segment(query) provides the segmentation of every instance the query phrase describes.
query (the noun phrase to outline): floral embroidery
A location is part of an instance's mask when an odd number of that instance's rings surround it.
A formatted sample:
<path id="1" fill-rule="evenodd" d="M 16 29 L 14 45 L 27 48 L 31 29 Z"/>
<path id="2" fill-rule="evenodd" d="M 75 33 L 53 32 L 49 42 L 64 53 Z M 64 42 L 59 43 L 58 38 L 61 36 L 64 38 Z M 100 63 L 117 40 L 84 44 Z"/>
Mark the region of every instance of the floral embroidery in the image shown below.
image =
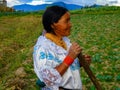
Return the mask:
<path id="1" fill-rule="evenodd" d="M 56 61 L 54 62 L 62 63 L 62 60 L 59 60 L 56 56 L 54 60 Z"/>
<path id="2" fill-rule="evenodd" d="M 53 60 L 54 58 L 54 56 L 50 53 L 48 53 L 47 59 L 49 60 Z"/>
<path id="3" fill-rule="evenodd" d="M 78 59 L 76 59 L 72 64 L 70 67 L 70 69 L 74 71 L 74 70 L 79 69 L 80 69 L 80 65 Z"/>
<path id="4" fill-rule="evenodd" d="M 46 57 L 46 56 L 44 52 L 40 52 L 39 60 L 40 59 L 45 59 Z"/>

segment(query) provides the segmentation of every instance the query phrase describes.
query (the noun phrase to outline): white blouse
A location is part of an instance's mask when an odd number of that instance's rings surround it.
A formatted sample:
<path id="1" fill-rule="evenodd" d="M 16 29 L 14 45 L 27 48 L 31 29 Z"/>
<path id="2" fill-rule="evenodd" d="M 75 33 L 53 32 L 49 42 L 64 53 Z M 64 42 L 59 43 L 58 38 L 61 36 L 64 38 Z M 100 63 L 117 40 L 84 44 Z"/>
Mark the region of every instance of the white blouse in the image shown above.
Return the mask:
<path id="1" fill-rule="evenodd" d="M 82 85 L 80 75 L 80 65 L 78 59 L 76 58 L 73 63 L 72 63 L 62 77 L 57 70 L 54 68 L 57 66 L 61 63 L 62 63 L 68 52 L 69 48 L 71 44 L 69 39 L 67 37 L 63 37 L 63 39 L 65 42 L 67 46 L 67 50 L 66 50 L 63 48 L 55 44 L 55 43 L 48 39 L 44 36 L 40 36 L 38 39 L 38 40 L 35 46 L 34 47 L 33 57 L 34 63 L 34 69 L 36 74 L 38 78 L 46 84 L 46 87 L 42 88 L 45 90 L 59 90 L 59 87 L 62 87 L 75 90 L 82 90 Z"/>

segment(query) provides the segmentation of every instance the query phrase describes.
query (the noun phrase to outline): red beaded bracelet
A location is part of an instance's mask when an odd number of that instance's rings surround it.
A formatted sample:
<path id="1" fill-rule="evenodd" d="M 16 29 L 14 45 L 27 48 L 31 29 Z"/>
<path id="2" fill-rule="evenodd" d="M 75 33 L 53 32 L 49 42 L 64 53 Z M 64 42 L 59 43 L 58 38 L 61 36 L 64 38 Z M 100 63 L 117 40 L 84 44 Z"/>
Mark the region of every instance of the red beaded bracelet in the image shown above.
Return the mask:
<path id="1" fill-rule="evenodd" d="M 63 62 L 64 63 L 68 65 L 69 67 L 74 61 L 74 59 L 69 56 L 66 56 Z"/>

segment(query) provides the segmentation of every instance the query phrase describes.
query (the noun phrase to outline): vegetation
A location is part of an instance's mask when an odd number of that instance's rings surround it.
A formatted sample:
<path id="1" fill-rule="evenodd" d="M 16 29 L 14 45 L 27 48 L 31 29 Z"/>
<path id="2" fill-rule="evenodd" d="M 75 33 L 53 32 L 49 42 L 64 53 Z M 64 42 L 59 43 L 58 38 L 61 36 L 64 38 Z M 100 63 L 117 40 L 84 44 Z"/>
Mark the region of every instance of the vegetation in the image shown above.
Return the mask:
<path id="1" fill-rule="evenodd" d="M 108 6 L 104 6 L 100 7 L 95 7 L 97 8 L 93 7 L 84 8 L 80 10 L 74 10 L 70 13 L 75 14 L 104 14 L 102 15 L 107 14 L 114 14 L 112 13 L 116 14 L 114 13 L 119 14 L 120 12 L 120 7 L 115 6 L 117 7 L 113 6 L 112 6 L 108 8 Z"/>
<path id="2" fill-rule="evenodd" d="M 72 40 L 70 41 L 75 41 L 79 43 L 83 49 L 83 53 L 86 54 L 90 54 L 92 57 L 92 63 L 90 67 L 93 72 L 99 81 L 103 89 L 104 90 L 120 90 L 120 59 L 119 61 L 120 55 L 120 16 L 119 11 L 120 13 L 120 8 L 118 7 L 101 7 L 99 8 L 88 8 L 80 10 L 72 11 L 71 12 L 71 20 L 73 25 L 71 33 L 72 34 L 68 37 Z M 42 32 L 43 28 L 41 22 L 41 16 L 43 12 L 36 12 L 26 13 L 21 12 L 17 13 L 10 13 L 6 15 L 5 14 L 5 13 L 0 14 L 0 67 L 0 90 L 36 90 L 37 88 L 36 84 L 35 83 L 37 78 L 34 72 L 33 68 L 33 64 L 32 57 L 33 47 L 37 39 Z M 81 69 L 81 74 L 83 85 L 83 89 L 86 90 L 95 90 L 94 86 L 87 75 L 83 69 L 82 67 Z M 27 75 L 23 76 L 16 75 L 16 71 L 19 67 L 23 67 Z"/>

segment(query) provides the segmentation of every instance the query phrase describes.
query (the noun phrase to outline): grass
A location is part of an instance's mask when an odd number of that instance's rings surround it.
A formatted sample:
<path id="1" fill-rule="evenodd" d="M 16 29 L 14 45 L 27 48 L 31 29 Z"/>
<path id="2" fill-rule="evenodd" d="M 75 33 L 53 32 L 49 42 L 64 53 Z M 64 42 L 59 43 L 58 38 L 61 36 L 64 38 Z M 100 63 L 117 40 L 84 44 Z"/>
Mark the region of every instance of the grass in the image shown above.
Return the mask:
<path id="1" fill-rule="evenodd" d="M 33 46 L 36 41 L 36 39 L 40 34 L 40 28 L 42 27 L 41 22 L 41 16 L 36 16 L 26 15 L 28 16 L 14 17 L 2 17 L 0 20 L 1 27 L 0 28 L 1 35 L 0 36 L 0 62 L 1 60 L 0 67 L 0 74 L 1 78 L 0 87 L 6 88 L 5 84 L 6 84 L 10 77 L 11 78 L 15 78 L 14 71 L 19 67 L 24 66 L 26 71 L 27 72 L 31 72 L 31 73 L 33 77 L 31 78 L 34 78 L 35 75 L 34 74 L 32 64 L 32 50 Z M 28 64 L 24 65 L 24 62 L 31 61 Z M 31 77 L 30 73 L 29 73 L 27 78 L 30 77 Z M 28 70 L 28 66 L 29 68 L 31 65 L 31 69 Z"/>
<path id="2" fill-rule="evenodd" d="M 83 54 L 88 54 L 92 56 L 92 63 L 90 67 L 102 86 L 103 90 L 119 90 L 120 88 L 120 60 L 119 62 L 120 54 L 120 20 L 118 12 L 120 12 L 120 9 L 115 7 L 105 7 L 104 9 L 99 8 L 95 9 L 82 9 L 84 10 L 71 11 L 71 20 L 73 25 L 71 33 L 72 34 L 68 37 L 73 41 L 71 42 L 76 41 L 80 44 L 83 49 Z M 38 37 L 41 33 L 43 29 L 41 22 L 41 14 L 36 13 L 38 14 L 25 14 L 21 15 L 17 14 L 13 14 L 7 15 L 0 17 L 0 90 L 12 90 L 16 89 L 29 90 L 36 90 L 35 80 L 37 79 L 37 78 L 34 72 L 33 67 L 32 55 L 33 47 Z M 27 76 L 19 79 L 24 80 L 25 85 L 18 83 L 12 82 L 10 82 L 15 80 L 16 77 L 14 73 L 19 67 L 24 67 L 27 74 Z M 82 68 L 81 69 L 81 74 L 83 85 L 84 90 L 95 90 L 94 86 Z M 109 11 L 111 13 L 106 13 Z"/>
<path id="3" fill-rule="evenodd" d="M 119 43 L 120 37 L 120 23 L 118 18 L 120 15 L 116 14 L 112 13 L 114 14 L 109 14 L 99 15 L 101 14 L 95 15 L 76 15 L 72 17 L 73 25 L 74 26 L 73 28 L 72 35 L 69 37 L 74 40 L 76 39 L 84 49 L 83 49 L 85 54 L 89 54 L 92 56 L 92 60 L 93 62 L 91 66 L 91 68 L 95 74 L 98 79 L 100 80 L 101 84 L 105 90 L 115 90 L 115 87 L 119 87 L 120 89 L 120 83 L 117 79 L 116 81 L 116 75 L 117 77 L 119 76 L 118 73 L 120 72 L 120 68 L 118 68 L 120 65 L 120 60 L 119 62 L 120 54 L 120 46 L 119 48 L 120 42 Z M 92 85 L 89 79 L 84 77 L 87 77 L 87 74 L 86 76 L 83 70 L 82 72 L 82 76 L 85 87 L 89 88 L 93 86 Z M 74 36 L 74 39 L 73 38 Z"/>

